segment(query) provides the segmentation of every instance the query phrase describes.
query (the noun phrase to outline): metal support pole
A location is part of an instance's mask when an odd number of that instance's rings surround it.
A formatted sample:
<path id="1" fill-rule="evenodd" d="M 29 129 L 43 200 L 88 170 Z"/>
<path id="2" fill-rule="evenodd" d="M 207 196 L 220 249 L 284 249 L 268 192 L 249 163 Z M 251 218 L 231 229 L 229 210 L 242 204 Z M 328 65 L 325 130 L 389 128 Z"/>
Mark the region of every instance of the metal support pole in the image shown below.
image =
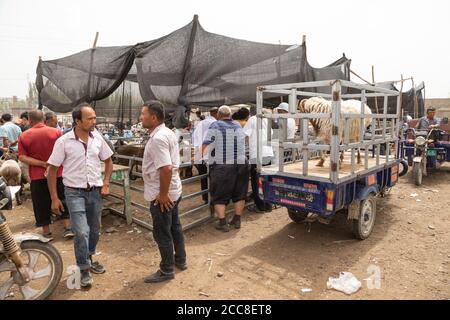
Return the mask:
<path id="1" fill-rule="evenodd" d="M 332 124 L 330 162 L 331 160 L 330 180 L 334 183 L 338 183 L 339 173 L 339 148 L 340 144 L 339 135 L 340 117 L 341 109 L 341 82 L 337 79 L 332 86 L 332 107 L 331 122 Z"/>
<path id="2" fill-rule="evenodd" d="M 365 113 L 366 95 L 366 90 L 362 90 L 361 93 L 362 94 L 361 99 L 361 109 L 360 128 L 360 142 L 363 142 L 364 140 L 365 127 L 364 125 Z"/>
<path id="3" fill-rule="evenodd" d="M 297 113 L 297 95 L 296 91 L 298 91 L 294 88 L 295 89 L 291 89 L 291 93 L 289 97 L 289 111 L 292 115 L 293 114 Z"/>
<path id="4" fill-rule="evenodd" d="M 388 98 L 385 94 L 384 96 L 384 100 L 383 113 L 384 116 L 383 121 L 383 128 L 382 135 L 383 139 L 386 139 L 386 133 L 387 121 L 386 117 L 388 109 Z"/>
<path id="5" fill-rule="evenodd" d="M 263 114 L 262 110 L 263 106 L 263 91 L 258 88 L 256 95 L 257 109 L 257 133 L 262 132 L 262 118 Z M 262 139 L 260 134 L 257 134 L 257 169 L 259 173 L 262 167 L 262 152 L 263 148 L 262 143 Z"/>
<path id="6" fill-rule="evenodd" d="M 308 170 L 309 152 L 308 146 L 309 142 L 308 133 L 308 119 L 301 119 L 302 123 L 302 134 L 303 138 L 302 145 L 303 168 L 303 170 L 302 174 L 305 176 L 309 175 L 308 174 Z"/>

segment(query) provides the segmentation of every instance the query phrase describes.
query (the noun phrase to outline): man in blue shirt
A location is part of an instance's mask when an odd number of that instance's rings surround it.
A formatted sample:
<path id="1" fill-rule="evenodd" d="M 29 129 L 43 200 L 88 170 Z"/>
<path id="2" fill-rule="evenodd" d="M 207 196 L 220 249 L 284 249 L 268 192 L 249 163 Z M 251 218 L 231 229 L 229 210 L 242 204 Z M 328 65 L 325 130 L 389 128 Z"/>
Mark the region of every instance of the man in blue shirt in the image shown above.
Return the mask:
<path id="1" fill-rule="evenodd" d="M 427 115 L 421 118 L 416 126 L 417 131 L 418 130 L 428 130 L 433 128 L 437 128 L 439 125 L 439 121 L 435 118 L 436 110 L 435 108 L 431 107 L 427 109 Z"/>
<path id="2" fill-rule="evenodd" d="M 214 205 L 214 210 L 219 220 L 216 229 L 226 232 L 230 229 L 225 217 L 225 209 L 230 200 L 234 202 L 235 214 L 230 223 L 237 229 L 241 227 L 241 222 L 240 218 L 245 206 L 245 201 L 248 192 L 249 174 L 249 169 L 245 154 L 245 135 L 240 125 L 231 119 L 231 109 L 227 106 L 221 106 L 218 111 L 218 120 L 210 125 L 202 147 L 203 153 L 208 149 L 208 163 L 210 166 L 210 186 L 211 204 Z"/>
<path id="3" fill-rule="evenodd" d="M 3 143 L 2 151 L 7 152 L 10 147 L 14 152 L 17 152 L 18 147 L 17 142 L 18 144 L 18 139 L 22 131 L 20 127 L 13 123 L 11 114 L 3 114 L 1 117 L 3 124 L 0 128 L 0 138 Z"/>

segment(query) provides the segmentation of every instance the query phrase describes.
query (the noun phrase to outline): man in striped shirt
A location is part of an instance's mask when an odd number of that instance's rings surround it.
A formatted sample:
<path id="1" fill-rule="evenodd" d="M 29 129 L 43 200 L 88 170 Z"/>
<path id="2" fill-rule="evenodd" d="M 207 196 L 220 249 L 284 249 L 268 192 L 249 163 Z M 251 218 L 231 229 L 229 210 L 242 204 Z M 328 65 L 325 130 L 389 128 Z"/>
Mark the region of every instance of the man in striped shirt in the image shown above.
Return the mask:
<path id="1" fill-rule="evenodd" d="M 210 166 L 210 186 L 211 204 L 214 205 L 214 210 L 219 220 L 216 229 L 226 232 L 230 229 L 225 217 L 225 209 L 230 200 L 234 202 L 235 213 L 230 223 L 238 230 L 241 225 L 241 216 L 244 208 L 248 190 L 249 174 L 248 165 L 245 153 L 245 135 L 240 125 L 231 119 L 231 109 L 227 106 L 221 106 L 218 111 L 218 120 L 210 125 L 206 138 L 203 143 L 203 154 L 208 148 L 208 163 Z"/>

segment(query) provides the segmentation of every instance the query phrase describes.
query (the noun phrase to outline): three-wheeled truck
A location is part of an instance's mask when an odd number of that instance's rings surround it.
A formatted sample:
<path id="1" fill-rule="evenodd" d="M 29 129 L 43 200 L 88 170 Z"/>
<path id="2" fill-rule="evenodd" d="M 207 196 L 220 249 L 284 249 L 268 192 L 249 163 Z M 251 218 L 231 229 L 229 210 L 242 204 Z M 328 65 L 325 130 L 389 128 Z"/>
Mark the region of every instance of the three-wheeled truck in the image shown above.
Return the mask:
<path id="1" fill-rule="evenodd" d="M 265 201 L 288 208 L 289 218 L 298 223 L 317 220 L 328 224 L 338 211 L 347 212 L 349 218 L 352 222 L 354 235 L 361 240 L 368 238 L 373 230 L 376 216 L 376 201 L 379 196 L 384 196 L 398 181 L 400 160 L 399 155 L 400 105 L 399 92 L 368 85 L 364 85 L 342 80 L 332 80 L 303 83 L 262 86 L 257 88 L 257 124 L 259 132 L 262 132 L 262 121 L 268 121 L 267 144 L 274 148 L 276 159 L 268 166 L 263 166 L 262 156 L 263 138 L 258 135 L 257 164 L 259 175 L 259 194 Z M 299 99 L 320 96 L 331 101 L 331 113 L 300 113 L 297 108 Z M 329 120 L 332 125 L 330 143 L 315 141 L 309 130 L 310 119 Z M 279 114 L 267 114 L 262 112 L 265 97 L 272 99 L 278 96 L 289 96 L 289 113 Z M 380 113 L 365 114 L 365 105 L 368 97 L 383 97 L 384 103 Z M 341 102 L 347 99 L 361 100 L 361 114 L 341 113 Z M 301 133 L 291 140 L 286 139 L 287 118 L 295 119 Z M 349 127 L 353 119 L 359 119 L 359 132 L 358 141 L 350 139 Z M 330 162 L 326 161 L 323 167 L 317 167 L 317 157 L 322 152 L 329 153 Z M 272 140 L 271 127 L 272 120 L 279 123 L 278 141 Z M 388 114 L 388 99 L 396 99 L 397 109 L 395 114 Z M 362 154 L 361 164 L 357 164 L 356 155 L 359 148 Z M 363 119 L 370 119 L 370 129 L 365 128 Z M 344 160 L 340 163 L 340 152 L 344 152 Z M 284 156 L 287 152 L 292 155 L 287 161 Z M 382 145 L 386 151 L 380 152 Z"/>

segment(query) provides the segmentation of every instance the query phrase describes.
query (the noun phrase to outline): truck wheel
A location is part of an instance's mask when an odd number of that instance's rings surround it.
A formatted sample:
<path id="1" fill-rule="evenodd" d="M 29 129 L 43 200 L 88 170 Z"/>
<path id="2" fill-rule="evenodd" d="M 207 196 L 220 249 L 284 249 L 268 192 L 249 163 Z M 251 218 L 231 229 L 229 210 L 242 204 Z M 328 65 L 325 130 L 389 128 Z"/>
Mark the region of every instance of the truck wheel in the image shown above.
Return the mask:
<path id="1" fill-rule="evenodd" d="M 422 183 L 422 178 L 423 174 L 422 169 L 422 164 L 417 162 L 416 161 L 413 165 L 413 175 L 414 181 L 417 186 L 420 186 Z"/>
<path id="2" fill-rule="evenodd" d="M 299 224 L 303 222 L 304 222 L 308 215 L 308 212 L 304 211 L 300 211 L 291 209 L 288 209 L 288 214 L 291 220 L 296 223 Z"/>
<path id="3" fill-rule="evenodd" d="M 402 169 L 399 174 L 399 177 L 401 177 L 407 174 L 408 170 L 408 162 L 406 160 L 402 159 L 400 162 L 400 164 L 402 167 Z"/>
<path id="4" fill-rule="evenodd" d="M 376 215 L 376 198 L 374 194 L 370 194 L 367 199 L 361 201 L 360 207 L 359 220 L 353 220 L 353 233 L 357 239 L 364 240 L 368 238 L 372 232 L 375 223 Z"/>

